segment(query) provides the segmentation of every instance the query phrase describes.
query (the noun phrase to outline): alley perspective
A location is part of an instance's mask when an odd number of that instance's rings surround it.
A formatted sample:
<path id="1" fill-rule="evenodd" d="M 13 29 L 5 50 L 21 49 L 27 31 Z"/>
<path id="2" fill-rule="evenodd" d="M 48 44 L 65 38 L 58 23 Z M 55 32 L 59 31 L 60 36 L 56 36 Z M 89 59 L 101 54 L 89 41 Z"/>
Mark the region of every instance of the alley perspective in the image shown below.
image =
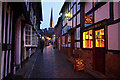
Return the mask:
<path id="1" fill-rule="evenodd" d="M 0 80 L 11 80 L 38 79 L 66 79 L 97 80 L 102 79 L 104 80 L 115 79 L 120 79 L 120 40 L 120 8 L 120 1 L 112 0 L 106 0 L 108 1 L 100 0 L 67 0 L 55 1 L 49 0 L 51 1 L 41 0 L 33 1 L 25 0 L 21 0 L 21 2 L 17 2 L 16 0 L 10 0 L 9 2 L 6 0 L 0 0 Z"/>

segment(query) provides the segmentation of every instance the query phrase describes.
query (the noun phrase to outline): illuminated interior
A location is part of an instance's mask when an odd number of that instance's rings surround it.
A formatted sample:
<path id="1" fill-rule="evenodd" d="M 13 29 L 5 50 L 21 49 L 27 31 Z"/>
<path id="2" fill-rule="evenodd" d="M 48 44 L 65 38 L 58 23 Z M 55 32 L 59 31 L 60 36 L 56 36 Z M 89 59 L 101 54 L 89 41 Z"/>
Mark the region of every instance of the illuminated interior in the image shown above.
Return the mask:
<path id="1" fill-rule="evenodd" d="M 96 47 L 104 47 L 104 29 L 99 29 L 101 30 L 96 30 L 95 33 L 95 35 Z"/>
<path id="2" fill-rule="evenodd" d="M 88 30 L 90 31 L 83 32 L 83 48 L 93 48 L 93 30 Z"/>

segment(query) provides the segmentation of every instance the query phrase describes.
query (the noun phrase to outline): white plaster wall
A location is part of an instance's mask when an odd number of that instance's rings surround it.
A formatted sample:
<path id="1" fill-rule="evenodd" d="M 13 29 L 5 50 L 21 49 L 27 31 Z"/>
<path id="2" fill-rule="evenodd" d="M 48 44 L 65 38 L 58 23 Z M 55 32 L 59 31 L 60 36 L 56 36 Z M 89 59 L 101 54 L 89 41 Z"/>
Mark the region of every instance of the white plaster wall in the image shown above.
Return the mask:
<path id="1" fill-rule="evenodd" d="M 104 19 L 109 19 L 109 2 L 107 2 L 107 3 L 95 11 L 95 23 L 100 21 Z"/>
<path id="2" fill-rule="evenodd" d="M 10 49 L 9 58 L 9 69 L 8 73 L 10 73 L 11 69 L 11 51 Z"/>
<path id="3" fill-rule="evenodd" d="M 5 43 L 5 35 L 6 23 L 6 13 L 7 3 L 5 3 L 5 4 L 4 8 L 5 6 L 4 11 L 4 29 L 3 34 L 4 32 L 3 37 L 3 43 Z"/>
<path id="4" fill-rule="evenodd" d="M 2 79 L 2 73 L 1 75 L 2 71 L 2 45 L 1 41 L 2 35 L 2 2 L 0 0 L 0 79 Z"/>
<path id="5" fill-rule="evenodd" d="M 9 44 L 9 37 L 10 25 L 10 6 L 9 6 L 8 19 L 8 23 L 7 27 L 8 25 L 7 30 L 7 44 Z"/>
<path id="6" fill-rule="evenodd" d="M 1 69 L 0 67 L 1 71 L 0 72 L 1 72 L 0 76 L 1 76 L 0 80 L 1 79 L 3 78 L 4 68 L 4 57 L 5 51 L 2 51 L 2 55 L 0 59 L 1 59 Z"/>
<path id="7" fill-rule="evenodd" d="M 7 69 L 8 61 L 8 49 L 5 54 L 6 54 L 6 60 L 5 71 L 5 76 L 7 76 L 7 71 L 8 67 Z"/>
<path id="8" fill-rule="evenodd" d="M 19 18 L 16 23 L 16 27 L 15 36 L 15 49 L 16 59 L 16 63 L 18 66 L 21 62 L 20 63 L 21 51 L 21 20 Z"/>
<path id="9" fill-rule="evenodd" d="M 90 10 L 92 9 L 92 2 L 86 2 L 85 5 L 85 13 L 86 13 Z"/>
<path id="10" fill-rule="evenodd" d="M 120 21 L 118 24 L 118 47 L 120 51 Z"/>
<path id="11" fill-rule="evenodd" d="M 114 20 L 118 19 L 119 17 L 120 19 L 120 8 L 119 10 L 120 6 L 120 2 L 114 2 L 113 5 L 114 9 L 113 7 L 114 11 Z"/>
<path id="12" fill-rule="evenodd" d="M 0 0 L 0 42 L 1 44 L 1 40 L 2 32 L 1 34 L 2 30 L 2 2 Z"/>
<path id="13" fill-rule="evenodd" d="M 12 29 L 13 17 L 13 12 L 12 10 L 11 17 L 11 28 L 10 39 L 10 44 L 12 44 Z"/>
<path id="14" fill-rule="evenodd" d="M 120 23 L 118 24 L 119 23 L 108 26 L 108 50 L 120 50 L 120 47 L 117 47 L 120 45 L 119 42 L 120 38 L 118 32 L 119 34 L 120 28 L 119 29 L 120 26 L 118 26 Z"/>

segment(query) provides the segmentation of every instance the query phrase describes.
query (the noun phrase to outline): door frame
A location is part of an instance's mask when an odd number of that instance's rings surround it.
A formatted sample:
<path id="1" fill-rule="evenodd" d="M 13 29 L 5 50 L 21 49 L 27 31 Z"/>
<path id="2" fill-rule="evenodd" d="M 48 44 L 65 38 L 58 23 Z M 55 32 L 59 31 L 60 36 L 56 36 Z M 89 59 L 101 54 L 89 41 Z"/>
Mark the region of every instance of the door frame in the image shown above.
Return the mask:
<path id="1" fill-rule="evenodd" d="M 104 49 L 102 50 L 106 50 L 102 52 L 104 52 L 103 58 L 104 60 L 103 64 L 104 68 L 104 71 L 100 73 L 106 74 L 105 73 L 105 56 L 107 48 L 106 44 L 107 46 L 107 41 L 106 43 L 107 39 L 106 41 L 107 37 L 107 34 L 106 36 L 107 32 L 107 25 L 106 24 L 99 27 L 95 28 L 94 27 L 93 34 L 93 70 L 100 72 L 96 69 L 96 64 L 97 66 L 96 61 L 96 51 L 97 49 L 95 48 L 100 48 L 98 49 L 102 48 Z M 104 29 L 104 47 L 94 47 L 96 46 L 95 35 L 95 31 L 97 30 L 101 30 L 99 29 Z M 99 63 L 99 62 L 98 61 L 98 63 Z"/>

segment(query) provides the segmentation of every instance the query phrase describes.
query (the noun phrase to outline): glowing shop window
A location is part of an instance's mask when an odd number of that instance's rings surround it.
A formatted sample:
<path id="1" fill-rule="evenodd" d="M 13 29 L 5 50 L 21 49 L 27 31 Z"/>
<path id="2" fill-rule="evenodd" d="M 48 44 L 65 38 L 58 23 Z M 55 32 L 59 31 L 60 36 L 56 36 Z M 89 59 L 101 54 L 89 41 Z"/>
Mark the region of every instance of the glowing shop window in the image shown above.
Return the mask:
<path id="1" fill-rule="evenodd" d="M 83 48 L 93 48 L 93 30 L 88 30 L 90 31 L 83 32 Z"/>
<path id="2" fill-rule="evenodd" d="M 96 30 L 95 33 L 95 35 L 96 47 L 104 47 L 104 29 L 99 29 L 101 30 Z"/>

